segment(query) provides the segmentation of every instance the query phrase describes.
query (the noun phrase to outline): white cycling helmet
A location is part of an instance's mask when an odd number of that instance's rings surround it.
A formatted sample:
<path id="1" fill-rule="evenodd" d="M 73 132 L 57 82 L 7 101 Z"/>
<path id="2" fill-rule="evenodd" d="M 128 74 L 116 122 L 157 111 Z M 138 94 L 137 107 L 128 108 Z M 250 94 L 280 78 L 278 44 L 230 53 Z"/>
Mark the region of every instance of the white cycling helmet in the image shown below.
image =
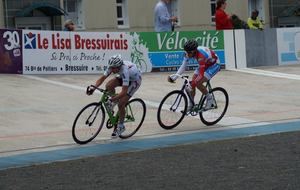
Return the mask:
<path id="1" fill-rule="evenodd" d="M 111 67 L 118 67 L 122 65 L 123 63 L 123 62 L 122 58 L 120 54 L 118 54 L 113 56 L 109 59 L 108 64 L 108 66 Z"/>

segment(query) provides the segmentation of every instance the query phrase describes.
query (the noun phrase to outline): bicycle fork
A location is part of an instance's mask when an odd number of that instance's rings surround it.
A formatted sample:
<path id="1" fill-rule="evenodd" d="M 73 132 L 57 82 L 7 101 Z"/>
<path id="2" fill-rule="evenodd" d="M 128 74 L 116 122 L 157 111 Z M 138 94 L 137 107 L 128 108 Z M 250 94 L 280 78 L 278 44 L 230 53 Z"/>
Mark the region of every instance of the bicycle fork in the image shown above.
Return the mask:
<path id="1" fill-rule="evenodd" d="M 178 94 L 178 95 L 175 100 L 171 107 L 170 106 L 170 111 L 171 111 L 175 112 L 179 106 L 182 99 L 182 95 Z"/>
<path id="2" fill-rule="evenodd" d="M 90 115 L 87 119 L 85 123 L 86 125 L 91 126 L 95 120 L 98 113 L 99 113 L 100 107 L 101 106 L 96 106 Z M 96 113 L 93 118 L 91 122 L 89 121 L 90 119 L 93 115 L 95 111 L 96 111 Z M 97 111 L 95 110 L 97 109 Z"/>

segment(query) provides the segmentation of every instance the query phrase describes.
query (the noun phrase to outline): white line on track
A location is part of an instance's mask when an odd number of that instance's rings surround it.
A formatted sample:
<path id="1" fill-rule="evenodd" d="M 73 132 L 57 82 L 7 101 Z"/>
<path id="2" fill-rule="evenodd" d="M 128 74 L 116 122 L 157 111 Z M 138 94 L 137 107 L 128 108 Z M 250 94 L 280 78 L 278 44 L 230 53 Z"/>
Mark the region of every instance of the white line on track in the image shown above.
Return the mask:
<path id="1" fill-rule="evenodd" d="M 281 73 L 277 72 L 261 70 L 257 69 L 248 68 L 245 68 L 241 69 L 231 69 L 231 71 L 235 71 L 240 72 L 252 74 L 266 76 L 280 78 L 290 79 L 295 80 L 300 80 L 300 75 L 290 74 Z"/>

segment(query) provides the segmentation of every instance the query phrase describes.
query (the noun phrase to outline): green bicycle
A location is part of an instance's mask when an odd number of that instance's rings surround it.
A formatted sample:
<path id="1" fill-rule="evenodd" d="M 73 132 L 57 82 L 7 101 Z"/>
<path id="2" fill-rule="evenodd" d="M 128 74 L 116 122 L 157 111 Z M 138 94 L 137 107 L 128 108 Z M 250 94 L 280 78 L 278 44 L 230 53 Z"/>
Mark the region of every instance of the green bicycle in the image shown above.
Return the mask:
<path id="1" fill-rule="evenodd" d="M 92 85 L 87 88 L 93 88 L 98 90 L 103 93 L 100 98 L 99 102 L 94 102 L 87 105 L 79 112 L 74 121 L 72 129 L 72 136 L 75 142 L 79 144 L 85 144 L 91 141 L 98 135 L 102 128 L 104 124 L 105 118 L 105 111 L 107 112 L 108 118 L 106 122 L 106 127 L 109 129 L 113 128 L 116 129 L 118 122 L 119 116 L 118 112 L 114 113 L 114 111 L 110 109 L 106 103 L 110 96 L 113 96 L 108 91 L 96 87 Z M 125 108 L 126 113 L 124 122 L 126 129 L 119 137 L 123 139 L 129 138 L 135 134 L 139 130 L 142 125 L 145 118 L 146 112 L 146 106 L 143 100 L 139 98 L 135 98 L 130 100 L 127 104 Z"/>

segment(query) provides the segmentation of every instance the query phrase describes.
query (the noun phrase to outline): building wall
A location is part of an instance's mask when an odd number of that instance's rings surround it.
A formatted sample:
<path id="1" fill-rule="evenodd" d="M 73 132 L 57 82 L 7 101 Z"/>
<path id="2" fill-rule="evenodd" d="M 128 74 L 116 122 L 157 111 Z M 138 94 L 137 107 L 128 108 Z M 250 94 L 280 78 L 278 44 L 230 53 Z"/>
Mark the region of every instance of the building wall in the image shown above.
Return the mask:
<path id="1" fill-rule="evenodd" d="M 5 27 L 4 18 L 4 10 L 3 1 L 0 1 L 0 28 L 4 28 Z"/>
<path id="2" fill-rule="evenodd" d="M 211 25 L 210 0 L 201 1 L 197 0 L 192 0 L 182 1 L 178 0 L 179 18 L 179 24 L 176 28 L 176 30 L 189 30 L 210 29 L 214 29 L 215 27 Z M 129 23 L 131 31 L 154 31 L 154 8 L 158 0 L 128 0 L 128 7 L 129 17 L 130 23 Z"/>
<path id="3" fill-rule="evenodd" d="M 116 5 L 116 1 L 106 0 L 99 1 L 95 0 L 85 1 L 84 9 L 85 11 L 85 27 L 87 31 L 107 31 L 118 30 L 141 31 L 154 31 L 154 8 L 158 0 L 127 0 L 129 25 L 129 28 L 118 28 L 117 24 Z M 178 0 L 179 18 L 180 22 L 178 27 L 176 27 L 176 30 L 194 30 L 215 29 L 215 27 L 211 22 L 211 15 L 210 0 L 189 0 L 181 1 L 183 0 Z M 242 4 L 247 6 L 240 12 L 241 2 L 238 0 L 232 0 L 236 2 L 229 2 L 228 5 L 229 10 L 236 10 L 234 14 L 245 14 L 247 11 L 248 4 L 243 2 Z M 231 4 L 235 5 L 236 8 L 230 8 Z M 247 18 L 246 14 L 243 18 Z"/>
<path id="4" fill-rule="evenodd" d="M 210 0 L 201 1 L 197 0 L 189 0 L 187 4 L 187 1 L 179 1 L 180 17 L 181 24 L 178 30 L 196 30 L 211 29 L 215 29 L 215 26 L 212 25 L 211 19 L 211 15 Z"/>
<path id="5" fill-rule="evenodd" d="M 245 21 L 247 20 L 249 16 L 248 13 L 248 1 L 242 0 L 244 1 L 238 0 L 227 0 L 227 6 L 225 12 L 226 10 L 227 14 L 234 14 L 238 16 L 239 16 L 239 18 Z"/>
<path id="6" fill-rule="evenodd" d="M 100 30 L 108 31 L 115 30 L 117 26 L 116 19 L 117 21 L 116 8 L 116 1 L 108 0 L 100 0 L 102 1 L 96 0 L 87 0 L 89 1 L 85 1 L 83 9 L 85 13 L 84 12 L 85 18 L 85 27 L 87 31 L 102 31 Z"/>
<path id="7" fill-rule="evenodd" d="M 211 21 L 211 7 L 210 0 L 189 0 L 181 1 L 183 0 L 178 0 L 179 18 L 179 26 L 175 29 L 182 31 L 192 30 L 196 30 L 215 29 L 215 27 Z M 136 31 L 153 31 L 154 25 L 154 8 L 158 0 L 127 0 L 128 6 L 128 10 L 129 28 L 125 30 Z M 87 14 L 94 14 L 93 17 L 97 17 L 97 22 L 102 24 L 92 27 L 93 29 L 100 30 L 106 29 L 113 30 L 124 30 L 117 27 L 116 20 L 116 5 L 115 1 L 104 0 L 102 1 L 91 0 L 86 2 L 88 7 L 101 7 L 98 12 L 94 13 L 90 10 Z M 242 20 L 246 21 L 251 13 L 248 13 L 248 1 L 233 0 L 229 0 L 227 4 L 226 12 L 229 14 L 235 14 L 239 16 Z M 265 14 L 266 20 L 269 20 L 269 0 L 264 0 Z M 99 16 L 99 14 L 102 15 L 104 10 L 106 17 Z M 86 29 L 89 30 L 90 26 L 86 25 Z M 90 21 L 94 19 L 91 17 Z"/>
<path id="8" fill-rule="evenodd" d="M 127 0 L 128 2 L 128 15 L 129 21 L 130 31 L 153 31 L 154 19 L 154 18 L 153 14 L 155 5 L 157 1 L 155 0 Z"/>
<path id="9" fill-rule="evenodd" d="M 84 7 L 85 17 L 85 27 L 87 31 L 113 31 L 117 30 L 136 31 L 153 31 L 153 10 L 155 5 L 157 1 L 155 0 L 127 0 L 127 7 L 128 7 L 127 11 L 129 26 L 129 28 L 119 28 L 117 24 L 116 1 L 114 0 L 101 0 L 103 1 L 94 0 L 85 1 Z"/>
<path id="10" fill-rule="evenodd" d="M 87 0 L 83 1 L 84 29 L 86 31 L 154 31 L 154 8 L 158 0 L 127 0 L 127 11 L 129 23 L 129 28 L 119 28 L 117 25 L 116 0 Z M 211 7 L 210 0 L 178 0 L 179 18 L 179 26 L 174 30 L 185 31 L 198 30 L 215 29 L 215 27 L 211 21 Z M 249 16 L 248 9 L 248 1 L 234 0 L 228 0 L 226 11 L 229 14 L 237 14 L 241 19 L 246 21 Z M 265 14 L 266 20 L 269 20 L 269 0 L 264 0 Z M 4 27 L 4 17 L 0 16 L 0 26 Z M 3 8 L 2 1 L 0 1 L 0 15 L 4 13 Z M 60 0 L 60 4 L 63 5 L 62 0 Z"/>

